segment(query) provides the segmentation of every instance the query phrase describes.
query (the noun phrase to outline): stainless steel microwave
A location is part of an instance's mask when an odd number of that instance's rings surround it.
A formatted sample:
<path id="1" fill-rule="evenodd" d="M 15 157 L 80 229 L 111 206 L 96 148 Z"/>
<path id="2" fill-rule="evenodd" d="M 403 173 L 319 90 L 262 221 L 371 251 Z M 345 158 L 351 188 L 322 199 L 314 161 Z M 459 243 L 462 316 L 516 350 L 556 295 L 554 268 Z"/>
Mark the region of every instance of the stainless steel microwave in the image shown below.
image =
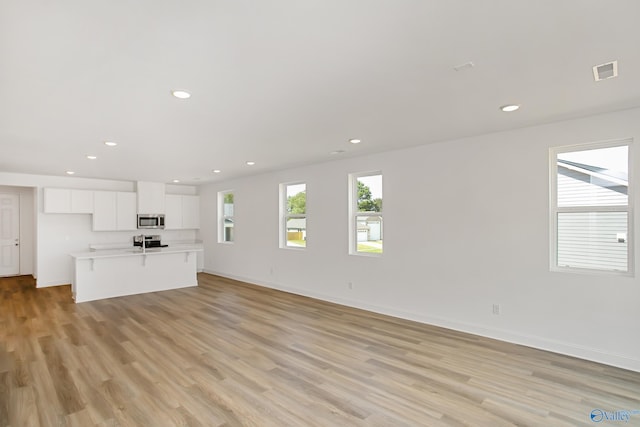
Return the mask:
<path id="1" fill-rule="evenodd" d="M 165 214 L 137 214 L 137 229 L 165 229 Z"/>

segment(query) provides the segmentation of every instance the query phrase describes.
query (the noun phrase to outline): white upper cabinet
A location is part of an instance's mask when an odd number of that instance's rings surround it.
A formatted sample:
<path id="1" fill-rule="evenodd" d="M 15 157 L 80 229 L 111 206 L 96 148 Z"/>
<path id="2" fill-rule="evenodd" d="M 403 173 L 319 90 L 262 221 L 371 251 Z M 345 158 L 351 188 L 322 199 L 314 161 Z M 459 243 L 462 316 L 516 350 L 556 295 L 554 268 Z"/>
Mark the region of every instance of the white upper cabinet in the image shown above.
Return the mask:
<path id="1" fill-rule="evenodd" d="M 165 184 L 163 183 L 137 181 L 137 214 L 165 214 Z"/>
<path id="2" fill-rule="evenodd" d="M 183 212 L 182 211 L 182 195 L 165 195 L 165 229 L 182 229 Z"/>
<path id="3" fill-rule="evenodd" d="M 116 208 L 117 199 L 116 192 L 108 191 L 94 191 L 94 198 L 93 231 L 110 231 L 117 230 L 117 206 Z"/>
<path id="4" fill-rule="evenodd" d="M 94 206 L 93 205 L 93 190 L 71 190 L 71 213 L 84 213 L 89 214 L 93 213 Z"/>
<path id="5" fill-rule="evenodd" d="M 200 229 L 200 196 L 192 196 L 186 195 L 182 197 L 182 228 L 187 229 Z"/>
<path id="6" fill-rule="evenodd" d="M 96 191 L 94 194 L 94 203 L 93 226 L 93 231 L 108 231 L 137 230 L 136 211 L 136 193 L 130 192 Z"/>
<path id="7" fill-rule="evenodd" d="M 44 188 L 44 213 L 71 213 L 71 189 L 48 188 Z"/>
<path id="8" fill-rule="evenodd" d="M 200 226 L 200 200 L 199 196 L 191 195 L 165 195 L 165 229 L 198 229 Z"/>
<path id="9" fill-rule="evenodd" d="M 130 192 L 117 192 L 116 198 L 117 206 L 116 217 L 117 215 L 117 230 L 137 230 L 136 200 L 137 201 L 136 193 Z"/>
<path id="10" fill-rule="evenodd" d="M 45 213 L 72 213 L 93 214 L 93 231 L 111 231 L 128 230 L 137 231 L 137 214 L 165 214 L 165 228 L 170 230 L 199 229 L 200 225 L 200 197 L 196 195 L 165 195 L 165 183 L 137 182 L 137 193 L 99 190 L 86 190 L 51 188 L 43 188 L 43 208 Z"/>
<path id="11" fill-rule="evenodd" d="M 61 189 L 59 188 L 44 188 L 44 213 L 78 213 L 89 214 L 93 212 L 93 191 L 89 190 Z"/>

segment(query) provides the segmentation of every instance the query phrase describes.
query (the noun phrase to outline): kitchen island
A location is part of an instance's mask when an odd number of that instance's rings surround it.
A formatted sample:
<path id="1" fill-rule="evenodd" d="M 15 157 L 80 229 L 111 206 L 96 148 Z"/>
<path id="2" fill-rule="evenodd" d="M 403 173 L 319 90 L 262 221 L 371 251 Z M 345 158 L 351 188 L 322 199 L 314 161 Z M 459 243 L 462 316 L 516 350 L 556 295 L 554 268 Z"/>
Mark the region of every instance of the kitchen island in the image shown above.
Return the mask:
<path id="1" fill-rule="evenodd" d="M 82 252 L 70 254 L 73 261 L 72 295 L 76 303 L 108 298 L 188 287 L 197 286 L 197 253 L 204 251 L 201 243 L 191 245 L 179 245 L 163 248 L 148 248 L 144 252 L 139 248 L 128 248 Z"/>

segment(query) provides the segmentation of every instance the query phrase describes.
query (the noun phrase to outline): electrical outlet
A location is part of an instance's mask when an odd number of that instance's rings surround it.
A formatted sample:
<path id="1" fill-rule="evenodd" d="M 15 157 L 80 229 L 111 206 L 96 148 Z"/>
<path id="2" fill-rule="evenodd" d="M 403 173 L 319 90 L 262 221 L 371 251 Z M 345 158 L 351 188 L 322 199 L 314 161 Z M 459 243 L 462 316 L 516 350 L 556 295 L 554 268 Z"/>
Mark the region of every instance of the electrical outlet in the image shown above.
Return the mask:
<path id="1" fill-rule="evenodd" d="M 501 313 L 501 308 L 500 304 L 493 304 L 492 311 L 494 315 L 500 315 Z"/>

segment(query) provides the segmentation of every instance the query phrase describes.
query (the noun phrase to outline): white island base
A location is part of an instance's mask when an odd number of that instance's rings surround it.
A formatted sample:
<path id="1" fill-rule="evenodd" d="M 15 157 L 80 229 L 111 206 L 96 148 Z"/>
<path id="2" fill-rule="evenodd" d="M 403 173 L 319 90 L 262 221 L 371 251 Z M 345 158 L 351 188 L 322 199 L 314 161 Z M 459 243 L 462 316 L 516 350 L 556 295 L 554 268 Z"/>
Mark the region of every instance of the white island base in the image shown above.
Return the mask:
<path id="1" fill-rule="evenodd" d="M 72 285 L 72 294 L 76 303 L 115 297 L 197 286 L 197 252 L 203 251 L 201 247 L 186 247 L 182 248 L 168 248 L 149 250 L 144 254 L 136 250 L 125 250 L 99 251 L 71 254 L 74 261 L 74 273 Z"/>

